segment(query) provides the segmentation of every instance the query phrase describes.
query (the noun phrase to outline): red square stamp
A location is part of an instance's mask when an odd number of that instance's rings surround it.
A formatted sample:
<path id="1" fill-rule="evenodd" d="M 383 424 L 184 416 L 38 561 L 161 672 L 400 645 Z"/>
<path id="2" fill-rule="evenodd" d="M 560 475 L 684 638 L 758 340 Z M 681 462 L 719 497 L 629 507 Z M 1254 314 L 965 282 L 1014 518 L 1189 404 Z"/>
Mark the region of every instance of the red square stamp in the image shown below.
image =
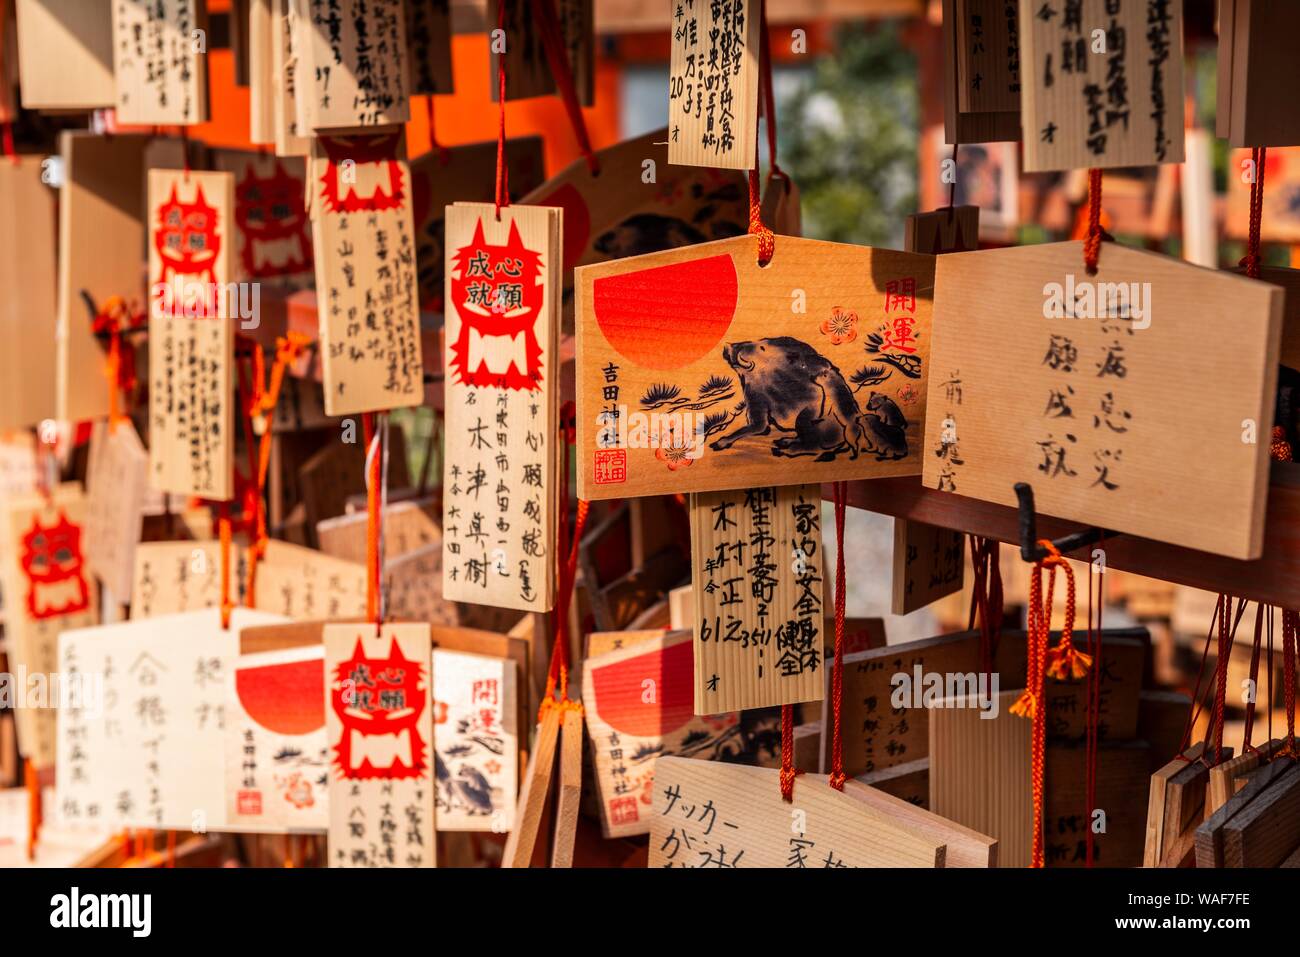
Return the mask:
<path id="1" fill-rule="evenodd" d="M 237 805 L 238 813 L 246 815 L 260 815 L 262 811 L 262 796 L 260 790 L 238 790 L 237 795 Z"/>
<path id="2" fill-rule="evenodd" d="M 636 797 L 620 797 L 611 800 L 609 803 L 610 823 L 614 825 L 637 822 L 639 817 Z"/>
<path id="3" fill-rule="evenodd" d="M 599 484 L 625 483 L 627 477 L 626 464 L 626 449 L 606 449 L 594 451 L 594 483 Z"/>

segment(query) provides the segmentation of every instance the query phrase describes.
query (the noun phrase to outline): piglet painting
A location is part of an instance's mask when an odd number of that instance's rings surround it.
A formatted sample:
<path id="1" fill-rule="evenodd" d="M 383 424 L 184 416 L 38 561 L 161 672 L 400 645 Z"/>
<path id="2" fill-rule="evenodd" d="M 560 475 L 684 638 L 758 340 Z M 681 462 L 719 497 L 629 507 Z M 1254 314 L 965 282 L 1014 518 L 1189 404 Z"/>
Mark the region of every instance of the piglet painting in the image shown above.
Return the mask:
<path id="1" fill-rule="evenodd" d="M 928 372 L 934 257 L 778 235 L 770 262 L 759 264 L 755 238 L 742 236 L 578 268 L 577 285 L 579 494 L 592 499 L 918 474 Z"/>

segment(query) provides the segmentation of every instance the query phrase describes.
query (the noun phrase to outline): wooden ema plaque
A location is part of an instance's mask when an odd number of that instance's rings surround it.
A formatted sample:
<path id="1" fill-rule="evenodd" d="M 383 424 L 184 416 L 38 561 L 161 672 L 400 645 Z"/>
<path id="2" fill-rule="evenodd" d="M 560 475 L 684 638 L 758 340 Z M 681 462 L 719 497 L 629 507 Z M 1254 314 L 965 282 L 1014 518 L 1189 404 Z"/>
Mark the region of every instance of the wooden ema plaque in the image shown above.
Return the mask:
<path id="1" fill-rule="evenodd" d="M 942 19 L 944 142 L 948 144 L 963 144 L 1017 141 L 1021 139 L 1021 121 L 1019 95 L 1011 107 L 992 112 L 968 108 L 964 103 L 978 107 L 990 92 L 996 92 L 996 99 L 1004 99 L 1004 91 L 1012 84 L 1010 67 L 1012 63 L 1011 51 L 989 50 L 987 43 L 983 52 L 978 51 L 978 40 L 970 20 L 972 11 L 986 4 L 983 0 L 941 0 Z M 992 73 L 993 83 L 986 86 L 980 73 L 972 69 L 972 53 L 977 59 L 985 53 L 996 59 Z M 1019 50 L 1020 18 L 1015 11 L 1017 3 L 1011 2 L 1011 14 L 1002 9 L 1003 16 L 1016 19 L 1017 61 Z M 972 105 L 972 89 L 977 75 L 981 77 L 980 88 Z M 1010 22 L 1005 30 L 1010 35 Z"/>
<path id="2" fill-rule="evenodd" d="M 292 0 L 296 17 L 294 24 L 294 51 L 300 58 L 295 76 L 295 96 L 299 129 L 306 136 L 312 131 L 350 130 L 403 124 L 410 120 L 410 88 L 405 5 L 404 0 L 332 0 L 328 4 L 312 0 Z"/>
<path id="3" fill-rule="evenodd" d="M 671 757 L 660 759 L 649 845 L 649 867 L 730 868 L 792 868 L 990 866 L 997 842 L 945 821 L 898 798 L 849 781 L 842 792 L 832 789 L 823 775 L 804 774 L 796 778 L 792 804 L 782 800 L 778 770 Z M 950 850 L 957 863 L 948 862 Z"/>
<path id="4" fill-rule="evenodd" d="M 272 85 L 271 120 L 275 152 L 279 156 L 309 156 L 311 151 L 311 138 L 305 129 L 299 126 L 296 89 L 299 76 L 303 75 L 298 50 L 304 39 L 300 29 L 296 28 L 297 16 L 293 0 L 271 0 L 273 5 L 271 17 L 271 48 Z"/>
<path id="5" fill-rule="evenodd" d="M 1021 80 L 1019 41 L 1019 13 L 1017 0 L 956 0 L 956 21 L 958 100 L 961 111 L 979 113 L 1018 112 L 1020 108 Z"/>
<path id="6" fill-rule="evenodd" d="M 320 625 L 316 624 L 317 644 L 238 655 L 232 664 L 233 678 L 228 684 L 224 721 L 226 821 L 232 829 L 265 832 L 325 832 L 328 828 L 327 780 L 329 761 L 325 724 L 323 647 L 319 642 Z M 284 627 L 287 634 L 302 626 L 292 625 Z"/>
<path id="7" fill-rule="evenodd" d="M 505 2 L 505 81 L 507 101 L 556 94 L 558 89 L 545 46 L 536 8 L 527 0 L 493 0 L 486 5 L 491 29 L 499 22 L 499 3 Z M 555 17 L 579 104 L 588 108 L 594 104 L 595 60 L 594 0 L 554 0 Z M 489 86 L 492 101 L 497 103 L 499 96 L 498 63 L 501 56 L 492 44 Z"/>
<path id="8" fill-rule="evenodd" d="M 896 615 L 905 615 L 963 588 L 965 533 L 923 523 L 896 518 L 894 522 L 894 552 L 891 603 L 891 612 Z"/>
<path id="9" fill-rule="evenodd" d="M 780 757 L 779 709 L 772 709 L 707 716 L 693 714 L 693 652 L 690 632 L 630 633 L 624 647 L 601 654 L 591 654 L 584 660 L 582 694 L 603 832 L 608 839 L 649 832 L 657 758 L 672 754 L 704 759 L 760 763 Z"/>
<path id="10" fill-rule="evenodd" d="M 234 276 L 245 282 L 256 282 L 269 288 L 288 291 L 310 287 L 314 274 L 311 229 L 305 201 L 306 185 L 305 161 L 298 157 L 282 157 L 238 150 L 220 150 L 213 153 L 214 166 L 234 176 L 233 241 L 232 267 Z"/>
<path id="11" fill-rule="evenodd" d="M 579 496 L 589 500 L 788 484 L 795 464 L 800 479 L 818 482 L 912 474 L 921 469 L 921 424 L 925 415 L 934 257 L 779 236 L 771 263 L 758 266 L 756 239 L 744 236 L 577 269 L 577 432 Z"/>
<path id="12" fill-rule="evenodd" d="M 450 0 L 405 0 L 407 49 L 410 66 L 411 95 L 450 94 L 454 92 L 452 73 Z"/>
<path id="13" fill-rule="evenodd" d="M 65 175 L 59 198 L 58 256 L 57 419 L 73 421 L 106 417 L 110 405 L 104 372 L 106 348 L 95 335 L 82 292 L 88 293 L 98 306 L 114 295 L 122 297 L 127 303 L 143 310 L 146 232 L 145 149 L 151 138 L 137 135 L 99 136 L 89 132 L 62 131 L 59 140 Z"/>
<path id="14" fill-rule="evenodd" d="M 113 106 L 115 99 L 112 10 L 110 4 L 86 4 L 81 0 L 16 0 L 16 21 L 18 69 L 21 79 L 21 106 L 29 110 L 88 110 Z"/>
<path id="15" fill-rule="evenodd" d="M 707 715 L 821 699 L 825 686 L 823 589 L 824 569 L 821 536 L 821 487 L 804 485 L 693 494 L 690 505 L 694 605 L 694 712 Z"/>
<path id="16" fill-rule="evenodd" d="M 1105 242 L 1097 275 L 1086 275 L 1081 241 L 939 256 L 937 262 L 935 323 L 923 483 L 930 488 L 1015 506 L 1014 483 L 1031 483 L 1040 513 L 1242 559 L 1260 555 L 1268 470 L 1268 435 L 1273 413 L 1283 293 L 1280 288 Z M 1217 462 L 1210 472 L 1180 473 L 1171 466 L 1193 441 Z"/>
<path id="17" fill-rule="evenodd" d="M 445 329 L 446 451 L 444 460 L 443 595 L 446 599 L 531 611 L 549 611 L 555 599 L 558 394 L 557 367 L 559 271 L 557 264 L 562 228 L 560 211 L 547 207 L 504 206 L 498 221 L 494 204 L 457 204 L 447 207 L 446 325 Z"/>
<path id="18" fill-rule="evenodd" d="M 759 67 L 760 7 L 758 0 L 731 0 L 721 3 L 698 0 L 682 0 L 673 4 L 670 40 L 669 138 L 669 163 L 749 170 L 756 162 L 756 149 Z"/>
<path id="19" fill-rule="evenodd" d="M 436 826 L 439 831 L 484 831 L 503 834 L 513 829 L 519 777 L 518 694 L 518 665 L 509 659 L 435 648 L 432 657 L 433 679 Z"/>
<path id="20" fill-rule="evenodd" d="M 1233 147 L 1300 145 L 1300 123 L 1290 95 L 1300 80 L 1300 63 L 1288 44 L 1276 42 L 1278 37 L 1293 36 L 1300 30 L 1300 6 L 1265 0 L 1221 0 L 1219 7 L 1219 25 L 1216 133 Z"/>
<path id="21" fill-rule="evenodd" d="M 130 601 L 135 561 L 135 552 L 143 528 L 143 512 L 148 482 L 148 454 L 130 419 L 114 422 L 96 421 L 92 427 L 87 469 L 86 566 L 102 583 L 117 604 Z"/>
<path id="22" fill-rule="evenodd" d="M 332 867 L 431 867 L 435 865 L 433 727 L 430 667 L 432 650 L 429 624 L 360 622 L 327 624 L 324 629 L 326 726 L 331 765 L 329 775 L 329 862 Z"/>
<path id="23" fill-rule="evenodd" d="M 13 156 L 0 165 L 0 207 L 8 211 L 0 222 L 0 287 L 7 291 L 0 305 L 0 332 L 8 346 L 0 360 L 0 429 L 27 428 L 55 415 L 57 372 L 57 303 L 58 193 L 41 183 L 44 156 Z"/>
<path id="24" fill-rule="evenodd" d="M 234 401 L 234 313 L 240 304 L 232 273 L 234 237 L 232 233 L 233 176 L 228 173 L 152 169 L 148 174 L 149 216 L 150 333 L 149 338 L 150 457 L 149 472 L 153 486 L 162 491 L 223 501 L 233 497 Z"/>
<path id="25" fill-rule="evenodd" d="M 137 125 L 191 125 L 206 122 L 208 118 L 207 43 L 206 6 L 199 0 L 112 0 L 113 69 L 116 92 L 116 118 L 119 123 Z"/>
<path id="26" fill-rule="evenodd" d="M 1023 74 L 1032 79 L 1021 86 L 1021 100 L 1025 172 L 1139 166 L 1184 161 L 1183 4 L 1168 0 L 1083 0 L 1066 3 L 1038 3 L 1022 0 L 1019 37 Z"/>
<path id="27" fill-rule="evenodd" d="M 242 627 L 283 623 L 280 617 L 237 607 L 232 612 L 229 630 L 222 628 L 220 610 L 213 609 L 65 631 L 59 638 L 59 668 L 64 675 L 85 677 L 95 691 L 73 706 L 60 708 L 58 722 L 59 748 L 56 782 L 59 813 L 65 823 L 98 823 L 106 827 L 142 827 L 201 832 L 226 825 L 224 709 Z"/>
<path id="28" fill-rule="evenodd" d="M 329 416 L 420 405 L 424 396 L 410 172 L 406 161 L 403 130 L 394 129 L 378 134 L 351 137 L 319 136 L 313 140 L 309 174 L 312 197 L 312 226 L 325 407 Z"/>
<path id="29" fill-rule="evenodd" d="M 5 632 L 9 672 L 27 678 L 15 684 L 25 694 L 32 679 L 44 680 L 48 688 L 59 674 L 57 639 L 65 629 L 93 626 L 98 620 L 97 587 L 85 563 L 86 500 L 79 485 L 72 483 L 56 487 L 49 500 L 39 493 L 17 494 L 4 498 L 1 510 L 0 586 L 5 596 Z M 39 769 L 52 766 L 55 758 L 56 704 L 61 703 L 56 699 L 44 705 L 14 709 L 19 752 Z"/>

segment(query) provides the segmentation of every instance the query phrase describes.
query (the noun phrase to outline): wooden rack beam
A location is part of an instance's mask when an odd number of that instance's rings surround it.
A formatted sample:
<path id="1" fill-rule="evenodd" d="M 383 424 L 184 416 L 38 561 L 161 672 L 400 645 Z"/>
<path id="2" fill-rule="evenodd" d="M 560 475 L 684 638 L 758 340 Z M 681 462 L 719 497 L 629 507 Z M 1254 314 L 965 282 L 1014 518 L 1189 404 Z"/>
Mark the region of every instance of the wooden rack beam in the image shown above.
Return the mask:
<path id="1" fill-rule="evenodd" d="M 1272 463 L 1263 556 L 1255 561 L 1243 561 L 1126 535 L 1104 542 L 1106 566 L 1215 592 L 1220 591 L 1286 608 L 1300 607 L 1300 463 Z M 1018 545 L 1017 509 L 1013 506 L 1004 506 L 923 487 L 918 476 L 853 482 L 849 486 L 849 505 L 892 516 L 958 530 Z M 1079 524 L 1039 515 L 1038 533 L 1054 539 L 1085 528 Z M 1087 561 L 1089 548 L 1070 556 Z M 824 486 L 824 498 L 831 499 L 830 486 Z"/>

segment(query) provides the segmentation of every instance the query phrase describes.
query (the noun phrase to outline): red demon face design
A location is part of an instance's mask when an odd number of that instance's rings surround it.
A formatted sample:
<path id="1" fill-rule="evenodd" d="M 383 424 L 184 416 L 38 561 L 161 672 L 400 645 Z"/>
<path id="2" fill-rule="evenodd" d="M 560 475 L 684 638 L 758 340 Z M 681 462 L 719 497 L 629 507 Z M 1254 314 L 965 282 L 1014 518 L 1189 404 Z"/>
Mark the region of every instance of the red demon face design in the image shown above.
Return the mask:
<path id="1" fill-rule="evenodd" d="M 343 725 L 342 735 L 335 747 L 335 764 L 346 779 L 399 779 L 420 777 L 427 768 L 427 744 L 419 734 L 419 722 L 428 695 L 424 665 L 404 659 L 396 640 L 392 641 L 387 659 L 367 658 L 358 638 L 352 657 L 336 667 L 331 686 L 331 706 Z"/>
<path id="2" fill-rule="evenodd" d="M 361 137 L 319 137 L 330 162 L 321 178 L 322 198 L 326 210 L 332 212 L 382 211 L 401 208 L 404 198 L 404 180 L 401 163 L 396 159 L 400 133 L 381 136 Z"/>
<path id="3" fill-rule="evenodd" d="M 157 281 L 168 284 L 177 275 L 191 277 L 200 282 L 215 282 L 214 265 L 220 249 L 220 240 L 217 234 L 217 211 L 206 203 L 201 186 L 197 187 L 194 202 L 182 203 L 178 199 L 175 185 L 167 201 L 160 206 L 154 241 L 162 263 L 162 272 Z"/>
<path id="4" fill-rule="evenodd" d="M 535 326 L 543 303 L 544 288 L 539 253 L 525 249 L 516 224 L 512 222 L 506 246 L 489 245 L 485 242 L 483 223 L 480 218 L 470 244 L 458 250 L 452 262 L 451 298 L 461 322 L 458 338 L 452 345 L 451 367 L 460 382 L 473 386 L 492 386 L 515 390 L 539 390 L 542 379 L 541 350 Z"/>
<path id="5" fill-rule="evenodd" d="M 312 248 L 308 232 L 308 220 L 303 199 L 303 182 L 290 174 L 277 159 L 273 175 L 262 178 L 251 163 L 236 189 L 235 216 L 243 237 L 242 260 L 245 274 L 255 279 L 297 274 L 309 270 L 312 265 Z"/>
<path id="6" fill-rule="evenodd" d="M 20 563 L 28 582 L 26 601 L 28 613 L 32 619 L 42 619 L 85 611 L 89 606 L 89 591 L 83 571 L 83 559 L 81 547 L 81 528 L 69 522 L 64 512 L 60 511 L 57 522 L 48 526 L 41 526 L 39 516 L 33 516 L 31 529 L 22 537 Z"/>

